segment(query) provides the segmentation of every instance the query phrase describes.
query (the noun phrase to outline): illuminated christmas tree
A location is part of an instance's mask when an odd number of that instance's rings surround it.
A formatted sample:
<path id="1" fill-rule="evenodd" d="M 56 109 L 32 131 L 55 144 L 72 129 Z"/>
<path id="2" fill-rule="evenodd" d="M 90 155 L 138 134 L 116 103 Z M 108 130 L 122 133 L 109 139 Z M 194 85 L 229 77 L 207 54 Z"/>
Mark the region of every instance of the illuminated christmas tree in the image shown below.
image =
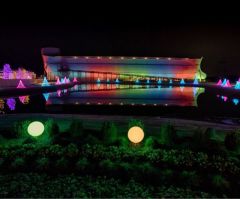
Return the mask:
<path id="1" fill-rule="evenodd" d="M 12 75 L 12 70 L 9 64 L 4 64 L 3 69 L 3 79 L 10 79 L 11 73 Z"/>

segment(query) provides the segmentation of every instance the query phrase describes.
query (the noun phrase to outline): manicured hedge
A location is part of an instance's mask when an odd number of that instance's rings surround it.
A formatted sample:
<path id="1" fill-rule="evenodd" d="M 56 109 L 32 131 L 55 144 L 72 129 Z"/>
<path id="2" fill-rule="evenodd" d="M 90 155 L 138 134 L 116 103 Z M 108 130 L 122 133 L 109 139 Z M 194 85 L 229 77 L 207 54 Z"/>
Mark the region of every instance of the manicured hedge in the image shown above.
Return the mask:
<path id="1" fill-rule="evenodd" d="M 123 182 L 110 178 L 102 177 L 92 177 L 88 176 L 82 177 L 74 174 L 70 175 L 63 175 L 51 176 L 43 174 L 30 173 L 28 174 L 19 173 L 12 175 L 0 175 L 0 197 L 3 198 L 9 197 L 18 198 L 71 198 L 118 198 L 160 198 L 164 197 L 179 198 L 204 198 L 215 197 L 215 196 L 204 192 L 192 191 L 189 189 L 184 189 L 172 186 L 168 187 L 164 186 L 155 187 L 141 184 L 131 180 L 127 182 Z"/>

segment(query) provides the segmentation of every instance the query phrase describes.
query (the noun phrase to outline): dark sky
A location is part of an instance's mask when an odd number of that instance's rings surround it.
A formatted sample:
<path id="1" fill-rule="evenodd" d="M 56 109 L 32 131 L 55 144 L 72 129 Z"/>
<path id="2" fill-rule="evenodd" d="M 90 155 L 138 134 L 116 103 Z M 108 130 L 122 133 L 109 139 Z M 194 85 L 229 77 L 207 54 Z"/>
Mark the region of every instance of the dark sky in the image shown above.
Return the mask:
<path id="1" fill-rule="evenodd" d="M 138 56 L 195 57 L 204 57 L 202 69 L 210 76 L 228 76 L 233 75 L 240 76 L 240 16 L 231 13 L 226 15 L 214 15 L 194 14 L 188 14 L 176 13 L 172 16 L 165 12 L 161 13 L 134 15 L 128 13 L 120 12 L 125 17 L 116 17 L 117 14 L 113 15 L 89 15 L 76 13 L 72 14 L 61 12 L 61 16 L 53 13 L 50 18 L 49 13 L 42 13 L 40 17 L 32 19 L 32 15 L 25 15 L 20 18 L 13 17 L 9 18 L 4 15 L 1 16 L 0 27 L 0 66 L 4 63 L 10 63 L 13 67 L 22 66 L 33 70 L 39 73 L 42 72 L 42 64 L 40 50 L 42 47 L 51 46 L 61 48 L 63 54 L 74 55 L 95 55 Z"/>

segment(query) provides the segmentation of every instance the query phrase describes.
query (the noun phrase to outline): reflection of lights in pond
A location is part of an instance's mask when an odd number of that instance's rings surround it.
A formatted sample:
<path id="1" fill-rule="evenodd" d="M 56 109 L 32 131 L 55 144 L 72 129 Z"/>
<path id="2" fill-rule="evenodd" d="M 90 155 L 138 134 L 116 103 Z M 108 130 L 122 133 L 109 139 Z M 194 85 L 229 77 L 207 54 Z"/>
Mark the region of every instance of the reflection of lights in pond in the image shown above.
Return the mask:
<path id="1" fill-rule="evenodd" d="M 44 131 L 44 126 L 41 122 L 37 121 L 33 121 L 35 122 L 30 123 L 27 130 L 30 135 L 36 137 L 42 135 L 42 134 Z"/>
<path id="2" fill-rule="evenodd" d="M 142 141 L 144 137 L 144 133 L 142 129 L 140 127 L 136 126 L 132 127 L 131 127 L 128 132 L 128 138 L 131 142 L 136 144 L 141 142 Z"/>
<path id="3" fill-rule="evenodd" d="M 7 104 L 10 110 L 13 110 L 11 111 L 15 110 L 16 100 L 14 98 L 10 98 L 8 99 L 7 100 Z"/>

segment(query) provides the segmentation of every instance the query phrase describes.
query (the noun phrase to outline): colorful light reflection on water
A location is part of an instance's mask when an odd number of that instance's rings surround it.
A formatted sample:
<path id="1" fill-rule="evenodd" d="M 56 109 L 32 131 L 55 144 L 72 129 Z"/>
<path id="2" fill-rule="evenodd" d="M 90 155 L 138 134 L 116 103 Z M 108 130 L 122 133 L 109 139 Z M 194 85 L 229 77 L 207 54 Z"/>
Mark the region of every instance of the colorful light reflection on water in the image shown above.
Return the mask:
<path id="1" fill-rule="evenodd" d="M 144 104 L 151 105 L 156 104 L 160 105 L 164 105 L 166 104 L 170 105 L 183 106 L 197 106 L 197 98 L 199 94 L 204 92 L 204 88 L 186 87 L 176 87 L 172 86 L 166 87 L 156 86 L 158 87 L 152 87 L 149 85 L 144 87 L 141 85 L 132 85 L 110 84 L 83 84 L 76 86 L 76 85 L 66 93 L 58 91 L 57 93 L 51 93 L 48 99 L 48 104 L 106 104 L 121 105 L 121 103 L 131 105 L 129 104 L 140 105 Z"/>

